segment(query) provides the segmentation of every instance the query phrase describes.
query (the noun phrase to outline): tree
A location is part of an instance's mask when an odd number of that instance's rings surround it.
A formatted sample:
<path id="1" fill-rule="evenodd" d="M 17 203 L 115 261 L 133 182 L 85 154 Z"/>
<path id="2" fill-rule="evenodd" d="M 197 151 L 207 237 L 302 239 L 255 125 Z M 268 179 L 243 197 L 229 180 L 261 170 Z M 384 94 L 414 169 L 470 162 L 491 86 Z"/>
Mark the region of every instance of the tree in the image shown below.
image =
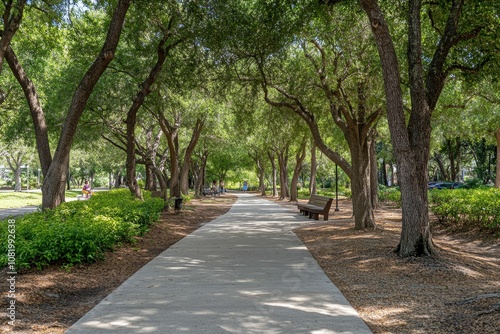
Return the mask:
<path id="1" fill-rule="evenodd" d="M 473 57 L 466 65 L 464 54 L 460 58 L 460 52 L 452 52 L 454 48 L 458 51 L 457 45 L 464 46 L 464 51 L 469 47 L 477 47 L 468 42 L 477 37 L 482 30 L 480 18 L 472 16 L 477 14 L 488 15 L 488 9 L 483 9 L 479 12 L 478 2 L 473 1 L 464 9 L 464 0 L 455 0 L 450 3 L 431 3 L 427 6 L 430 23 L 435 33 L 430 44 L 435 46 L 433 54 L 423 50 L 427 45 L 423 43 L 422 16 L 424 9 L 421 0 L 412 0 L 407 3 L 407 11 L 408 44 L 407 57 L 409 92 L 411 100 L 410 116 L 407 122 L 401 79 L 401 69 L 388 22 L 377 0 L 361 0 L 361 5 L 369 20 L 371 29 L 377 46 L 382 68 L 386 98 L 387 114 L 392 143 L 398 164 L 398 173 L 401 189 L 403 217 L 401 239 L 396 251 L 402 257 L 430 255 L 435 252 L 429 224 L 427 188 L 427 170 L 430 148 L 431 117 L 448 76 L 458 69 L 473 70 L 471 64 L 478 68 L 486 61 L 482 55 L 468 54 Z M 458 63 L 447 63 L 448 59 L 456 60 Z"/>
<path id="2" fill-rule="evenodd" d="M 7 48 L 6 58 L 13 73 L 23 89 L 31 111 L 36 137 L 38 151 L 44 179 L 42 190 L 42 208 L 47 209 L 56 207 L 64 201 L 67 172 L 69 167 L 69 156 L 79 120 L 85 109 L 86 104 L 92 91 L 100 77 L 114 57 L 127 11 L 131 0 L 119 0 L 114 10 L 105 41 L 99 54 L 87 71 L 75 91 L 61 130 L 58 144 L 53 156 L 50 150 L 45 117 L 34 85 L 24 70 L 11 47 Z"/>
<path id="3" fill-rule="evenodd" d="M 350 150 L 350 163 L 330 147 L 324 137 L 321 124 L 321 112 L 315 111 L 319 108 L 306 97 L 315 93 L 300 91 L 293 83 L 290 88 L 286 87 L 284 82 L 276 82 L 261 66 L 262 85 L 266 102 L 276 107 L 283 107 L 289 109 L 301 117 L 309 127 L 316 146 L 332 161 L 338 164 L 350 176 L 353 198 L 353 206 L 355 221 L 355 227 L 359 229 L 375 227 L 373 208 L 376 202 L 376 195 L 371 190 L 374 186 L 371 181 L 372 175 L 370 170 L 372 163 L 376 158 L 371 148 L 374 136 L 374 129 L 383 110 L 378 101 L 368 98 L 368 89 L 373 96 L 376 90 L 372 86 L 367 76 L 363 78 L 355 66 L 350 67 L 350 59 L 343 54 L 353 54 L 343 48 L 342 42 L 331 42 L 335 47 L 329 47 L 330 51 L 340 47 L 341 51 L 333 51 L 330 57 L 319 42 L 312 39 L 311 43 L 318 55 L 314 55 L 303 45 L 304 55 L 308 60 L 314 70 L 309 81 L 302 83 L 301 87 L 311 87 L 311 92 L 319 87 L 333 123 L 341 130 Z M 361 62 L 364 52 L 362 47 L 356 54 Z M 276 97 L 271 97 L 270 88 L 277 93 Z M 365 68 L 366 73 L 370 73 L 370 63 Z M 344 68 L 339 67 L 340 63 L 345 64 Z M 301 71 L 303 78 L 306 68 Z M 287 82 L 294 82 L 299 79 L 289 80 Z"/>

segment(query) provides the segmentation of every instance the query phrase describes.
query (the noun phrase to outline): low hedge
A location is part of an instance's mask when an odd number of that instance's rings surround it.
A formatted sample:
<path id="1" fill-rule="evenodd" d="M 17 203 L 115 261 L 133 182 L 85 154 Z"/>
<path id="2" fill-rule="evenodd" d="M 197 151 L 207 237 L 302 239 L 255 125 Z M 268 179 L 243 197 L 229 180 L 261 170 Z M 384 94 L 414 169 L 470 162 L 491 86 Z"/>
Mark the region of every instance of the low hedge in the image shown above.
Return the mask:
<path id="1" fill-rule="evenodd" d="M 495 231 L 500 231 L 500 189 L 492 188 L 487 189 L 471 189 L 435 190 L 430 192 L 430 199 L 431 209 L 441 222 L 446 221 L 454 224 L 471 225 Z"/>
<path id="2" fill-rule="evenodd" d="M 158 220 L 163 207 L 163 201 L 158 198 L 152 198 L 148 192 L 144 194 L 145 200 L 142 202 L 131 197 L 128 189 L 121 189 L 108 192 L 96 193 L 89 201 L 76 201 L 64 203 L 55 209 L 25 215 L 15 219 L 15 256 L 17 268 L 43 267 L 52 263 L 71 264 L 95 261 L 102 258 L 105 252 L 112 249 L 118 244 L 124 242 L 132 242 L 135 236 L 144 234 L 152 223 Z M 5 267 L 8 262 L 8 243 L 3 241 L 0 247 L 0 266 Z M 0 239 L 7 241 L 8 235 L 8 220 L 3 220 L 0 225 Z"/>
<path id="3" fill-rule="evenodd" d="M 476 189 L 451 189 L 433 190 L 429 191 L 429 203 L 430 209 L 436 216 L 440 222 L 448 222 L 458 226 L 463 226 L 478 227 L 500 233 L 500 189 L 485 187 Z M 379 193 L 379 200 L 395 203 L 401 207 L 401 195 L 398 187 L 389 187 L 380 186 Z"/>

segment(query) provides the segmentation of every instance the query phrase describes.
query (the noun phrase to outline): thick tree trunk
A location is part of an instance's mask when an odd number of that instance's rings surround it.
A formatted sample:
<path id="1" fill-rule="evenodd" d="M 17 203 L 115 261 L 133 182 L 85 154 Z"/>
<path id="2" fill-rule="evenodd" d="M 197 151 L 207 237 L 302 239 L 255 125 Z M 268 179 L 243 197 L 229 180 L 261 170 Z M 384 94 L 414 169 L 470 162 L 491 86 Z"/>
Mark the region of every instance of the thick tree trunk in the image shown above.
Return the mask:
<path id="1" fill-rule="evenodd" d="M 374 216 L 372 202 L 370 165 L 369 144 L 367 139 L 363 143 L 352 143 L 350 146 L 352 160 L 351 165 L 353 177 L 351 178 L 352 200 L 353 210 L 355 225 L 355 229 L 360 229 L 373 228 L 376 226 Z"/>
<path id="2" fill-rule="evenodd" d="M 397 249 L 398 254 L 403 257 L 429 255 L 434 252 L 428 216 L 427 181 L 427 169 L 429 149 L 430 127 L 430 110 L 426 100 L 421 63 L 420 26 L 420 1 L 410 1 L 409 40 L 409 49 L 408 56 L 409 60 L 412 109 L 408 129 L 406 125 L 406 116 L 404 110 L 398 61 L 390 33 L 381 11 L 376 0 L 361 0 L 361 5 L 369 18 L 381 60 L 387 108 L 387 114 L 393 147 L 396 155 L 398 170 L 398 179 L 401 191 L 403 220 L 402 225 L 401 241 Z"/>
<path id="3" fill-rule="evenodd" d="M 170 197 L 180 197 L 181 195 L 180 181 L 179 158 L 179 150 L 178 133 L 179 129 L 178 126 L 179 122 L 177 122 L 175 127 L 170 125 L 168 121 L 161 112 L 158 119 L 162 130 L 167 140 L 169 150 L 170 166 Z"/>
<path id="4" fill-rule="evenodd" d="M 151 191 L 155 191 L 156 190 L 155 179 L 155 174 L 153 169 L 154 167 L 148 164 L 146 164 L 145 167 L 145 190 Z"/>
<path id="5" fill-rule="evenodd" d="M 136 176 L 136 148 L 135 129 L 137 117 L 137 111 L 142 103 L 145 96 L 141 92 L 137 95 L 142 95 L 142 102 L 140 98 L 135 98 L 133 105 L 129 110 L 127 115 L 126 124 L 127 150 L 126 169 L 127 185 L 133 197 L 143 200 L 140 188 L 137 181 Z"/>

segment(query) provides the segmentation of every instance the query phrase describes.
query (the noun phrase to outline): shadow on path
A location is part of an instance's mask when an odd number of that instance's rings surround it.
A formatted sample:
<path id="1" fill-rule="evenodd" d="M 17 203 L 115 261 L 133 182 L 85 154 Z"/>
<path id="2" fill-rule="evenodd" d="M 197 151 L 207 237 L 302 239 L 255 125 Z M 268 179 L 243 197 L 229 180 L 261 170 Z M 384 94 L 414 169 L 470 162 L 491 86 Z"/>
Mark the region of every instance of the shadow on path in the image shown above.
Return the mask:
<path id="1" fill-rule="evenodd" d="M 341 293 L 329 280 L 301 242 L 290 230 L 311 221 L 299 214 L 272 202 L 245 194 L 241 194 L 229 212 L 202 227 L 161 254 L 136 273 L 70 328 L 66 333 L 277 333 L 372 333 Z"/>

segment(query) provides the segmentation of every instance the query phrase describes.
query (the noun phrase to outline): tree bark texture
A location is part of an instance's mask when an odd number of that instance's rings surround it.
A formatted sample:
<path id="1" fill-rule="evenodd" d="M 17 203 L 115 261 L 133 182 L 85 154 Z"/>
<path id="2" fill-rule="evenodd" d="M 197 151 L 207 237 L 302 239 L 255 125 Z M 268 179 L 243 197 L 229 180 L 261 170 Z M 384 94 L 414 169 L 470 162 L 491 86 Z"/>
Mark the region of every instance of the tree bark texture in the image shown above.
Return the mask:
<path id="1" fill-rule="evenodd" d="M 162 130 L 167 140 L 169 150 L 170 166 L 170 197 L 180 197 L 181 195 L 180 183 L 179 154 L 179 144 L 178 135 L 180 123 L 180 119 L 176 119 L 175 126 L 172 126 L 165 117 L 163 113 L 158 114 L 158 119 Z"/>

